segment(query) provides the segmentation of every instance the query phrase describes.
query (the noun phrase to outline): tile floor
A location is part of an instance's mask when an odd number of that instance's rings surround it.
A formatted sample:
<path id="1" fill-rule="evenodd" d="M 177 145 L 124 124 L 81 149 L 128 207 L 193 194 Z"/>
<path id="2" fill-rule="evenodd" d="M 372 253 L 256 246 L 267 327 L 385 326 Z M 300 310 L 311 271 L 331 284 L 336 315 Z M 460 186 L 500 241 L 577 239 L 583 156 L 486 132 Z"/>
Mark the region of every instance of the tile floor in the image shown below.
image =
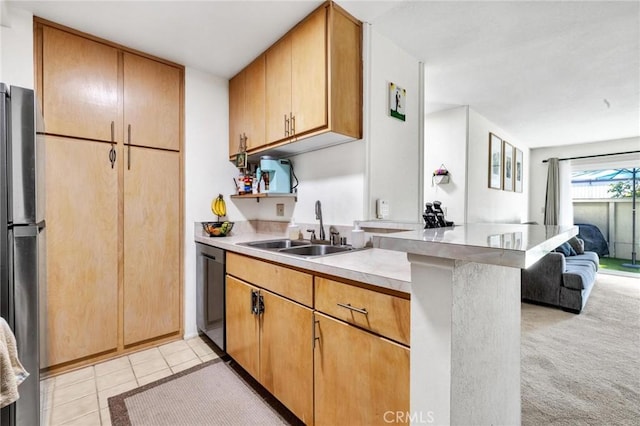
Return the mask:
<path id="1" fill-rule="evenodd" d="M 197 337 L 189 340 L 181 340 L 121 357 L 54 377 L 41 381 L 41 425 L 46 426 L 68 425 L 95 426 L 111 425 L 107 398 L 114 396 L 218 357 L 204 338 Z"/>

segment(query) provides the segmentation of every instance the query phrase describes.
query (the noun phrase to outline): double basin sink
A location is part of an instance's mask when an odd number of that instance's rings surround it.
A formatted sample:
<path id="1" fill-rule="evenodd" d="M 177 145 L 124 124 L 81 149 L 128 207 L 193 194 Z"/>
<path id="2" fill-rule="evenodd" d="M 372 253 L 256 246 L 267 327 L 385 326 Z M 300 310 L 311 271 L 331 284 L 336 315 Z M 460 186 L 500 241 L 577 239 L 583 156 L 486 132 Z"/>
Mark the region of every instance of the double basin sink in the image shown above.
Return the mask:
<path id="1" fill-rule="evenodd" d="M 315 243 L 305 240 L 276 239 L 274 240 L 258 241 L 243 243 L 240 244 L 250 247 L 272 251 L 280 253 L 304 257 L 317 257 L 354 251 L 359 250 L 347 245 L 336 246 L 332 245 Z"/>

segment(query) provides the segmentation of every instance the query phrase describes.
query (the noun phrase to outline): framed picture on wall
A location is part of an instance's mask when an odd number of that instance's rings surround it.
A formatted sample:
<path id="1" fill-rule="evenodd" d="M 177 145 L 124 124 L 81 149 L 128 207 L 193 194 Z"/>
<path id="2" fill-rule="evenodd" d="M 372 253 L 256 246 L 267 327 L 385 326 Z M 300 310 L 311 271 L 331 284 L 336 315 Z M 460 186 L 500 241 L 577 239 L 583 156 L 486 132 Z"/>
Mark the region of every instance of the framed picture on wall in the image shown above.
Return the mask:
<path id="1" fill-rule="evenodd" d="M 523 190 L 523 152 L 519 149 L 516 148 L 515 153 L 516 151 L 515 158 L 515 168 L 514 172 L 515 182 L 515 192 L 521 193 Z"/>
<path id="2" fill-rule="evenodd" d="M 514 191 L 514 147 L 509 143 L 504 141 L 503 154 L 503 176 L 503 190 L 508 191 Z"/>
<path id="3" fill-rule="evenodd" d="M 390 82 L 389 85 L 389 110 L 390 116 L 398 119 L 402 121 L 406 120 L 405 110 L 406 94 L 406 89 L 399 86 L 394 83 Z"/>
<path id="4" fill-rule="evenodd" d="M 494 189 L 502 189 L 502 157 L 503 141 L 496 135 L 492 133 L 489 133 L 489 153 L 488 176 L 488 187 Z"/>

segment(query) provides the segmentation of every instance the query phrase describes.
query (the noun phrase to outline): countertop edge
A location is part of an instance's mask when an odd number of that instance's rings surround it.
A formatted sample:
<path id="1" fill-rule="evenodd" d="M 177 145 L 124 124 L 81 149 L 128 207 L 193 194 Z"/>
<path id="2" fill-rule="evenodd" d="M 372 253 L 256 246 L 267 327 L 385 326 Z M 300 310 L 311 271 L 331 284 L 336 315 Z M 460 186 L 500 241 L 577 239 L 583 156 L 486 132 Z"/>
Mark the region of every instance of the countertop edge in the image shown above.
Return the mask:
<path id="1" fill-rule="evenodd" d="M 239 244 L 244 242 L 282 238 L 286 238 L 280 234 L 257 233 L 233 235 L 226 237 L 207 237 L 202 230 L 196 230 L 194 237 L 195 242 L 260 259 L 310 271 L 312 273 L 324 274 L 353 281 L 361 282 L 366 284 L 407 294 L 411 293 L 411 282 L 384 275 L 327 264 L 328 262 L 336 263 L 336 257 L 356 256 L 366 253 L 370 256 L 382 252 L 388 252 L 389 250 L 374 248 L 354 252 L 316 258 L 301 258 L 246 246 Z M 408 275 L 410 277 L 410 265 L 406 259 Z"/>
<path id="2" fill-rule="evenodd" d="M 502 247 L 496 247 L 473 245 L 453 242 L 422 240 L 416 238 L 414 233 L 400 233 L 381 236 L 377 237 L 379 247 L 390 250 L 396 250 L 412 254 L 414 259 L 416 255 L 436 257 L 446 259 L 458 260 L 524 269 L 530 267 L 558 246 L 578 234 L 578 226 L 572 226 L 555 233 L 537 244 L 525 249 L 514 249 Z"/>

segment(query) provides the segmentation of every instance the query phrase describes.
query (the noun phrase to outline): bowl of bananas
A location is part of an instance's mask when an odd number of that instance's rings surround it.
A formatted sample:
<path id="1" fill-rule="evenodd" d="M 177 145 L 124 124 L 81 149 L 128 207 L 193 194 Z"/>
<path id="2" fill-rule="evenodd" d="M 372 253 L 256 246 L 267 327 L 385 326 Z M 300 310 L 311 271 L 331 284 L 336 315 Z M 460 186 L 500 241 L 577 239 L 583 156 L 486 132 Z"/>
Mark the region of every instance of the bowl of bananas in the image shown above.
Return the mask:
<path id="1" fill-rule="evenodd" d="M 208 236 L 213 237 L 222 237 L 227 236 L 232 229 L 235 222 L 223 221 L 225 222 L 202 222 L 203 229 Z"/>

